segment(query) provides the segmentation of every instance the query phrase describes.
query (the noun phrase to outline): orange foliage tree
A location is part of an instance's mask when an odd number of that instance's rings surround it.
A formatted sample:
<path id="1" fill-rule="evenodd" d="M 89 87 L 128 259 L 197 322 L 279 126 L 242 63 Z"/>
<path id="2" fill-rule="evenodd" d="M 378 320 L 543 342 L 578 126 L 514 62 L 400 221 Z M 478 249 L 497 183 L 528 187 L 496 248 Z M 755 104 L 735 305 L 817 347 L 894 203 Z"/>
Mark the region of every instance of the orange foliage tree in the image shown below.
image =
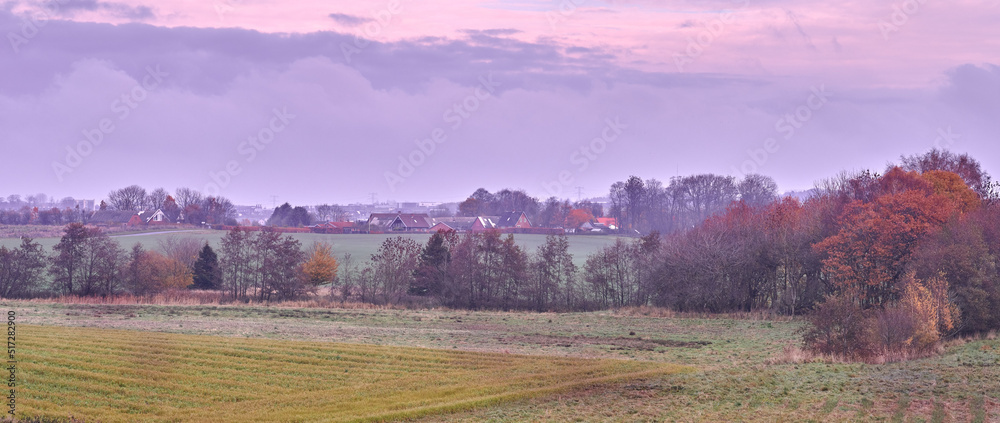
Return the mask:
<path id="1" fill-rule="evenodd" d="M 332 250 L 332 246 L 328 243 L 319 242 L 314 244 L 308 259 L 302 266 L 302 270 L 308 281 L 315 285 L 319 285 L 331 282 L 335 279 L 338 267 L 338 261 L 333 257 Z"/>
<path id="2" fill-rule="evenodd" d="M 952 208 L 941 196 L 929 194 L 922 189 L 894 189 L 895 193 L 883 195 L 868 203 L 854 202 L 849 204 L 839 221 L 840 231 L 815 245 L 817 250 L 826 254 L 823 264 L 833 287 L 857 299 L 863 307 L 882 307 L 898 299 L 900 289 L 897 285 L 919 241 L 935 228 L 943 224 L 951 214 Z"/>
<path id="3" fill-rule="evenodd" d="M 978 209 L 981 205 L 982 201 L 977 193 L 967 186 L 964 180 L 957 174 L 951 172 L 938 170 L 932 170 L 923 174 L 922 177 L 931 183 L 935 193 L 947 199 L 959 213 L 965 213 Z"/>
<path id="4" fill-rule="evenodd" d="M 565 220 L 565 224 L 567 228 L 578 228 L 585 223 L 590 221 L 594 218 L 591 212 L 585 209 L 574 209 L 569 212 Z"/>

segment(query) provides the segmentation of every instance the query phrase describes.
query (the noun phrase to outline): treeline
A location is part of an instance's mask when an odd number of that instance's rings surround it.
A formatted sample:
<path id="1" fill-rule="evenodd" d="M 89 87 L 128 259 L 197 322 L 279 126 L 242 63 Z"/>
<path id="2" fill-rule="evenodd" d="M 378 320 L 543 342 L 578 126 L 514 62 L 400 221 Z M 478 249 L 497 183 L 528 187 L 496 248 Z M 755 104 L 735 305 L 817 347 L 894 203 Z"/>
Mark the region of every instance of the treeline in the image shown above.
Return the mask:
<path id="1" fill-rule="evenodd" d="M 113 296 L 123 294 L 146 296 L 169 290 L 186 289 L 223 290 L 232 301 L 276 301 L 301 298 L 314 292 L 319 285 L 331 283 L 336 275 L 337 261 L 332 257 L 330 244 L 316 243 L 309 251 L 302 251 L 300 242 L 272 231 L 232 230 L 222 241 L 221 255 L 206 242 L 188 238 L 166 238 L 159 243 L 159 251 L 149 250 L 137 242 L 129 251 L 123 248 L 99 228 L 72 223 L 65 228 L 64 234 L 49 254 L 34 240 L 24 237 L 17 248 L 0 247 L 0 298 L 27 298 L 45 296 Z"/>
<path id="2" fill-rule="evenodd" d="M 135 244 L 130 251 L 123 248 L 100 229 L 72 222 L 66 228 L 63 236 L 48 254 L 39 243 L 24 237 L 17 248 L 0 247 L 0 295 L 6 298 L 21 298 L 56 295 L 99 296 L 111 296 L 122 294 L 148 295 L 171 289 L 195 288 L 215 289 L 221 277 L 214 251 L 208 245 L 192 239 L 169 238 L 160 243 L 162 252 L 147 250 L 140 244 Z"/>
<path id="3" fill-rule="evenodd" d="M 866 171 L 838 176 L 820 184 L 809 199 L 777 198 L 768 179 L 752 176 L 737 184 L 732 178 L 699 177 L 678 179 L 666 188 L 634 177 L 611 188 L 615 211 L 627 228 L 655 228 L 657 222 L 674 222 L 674 232 L 662 235 L 654 231 L 637 240 L 620 240 L 587 258 L 584 268 L 576 269 L 561 237 L 550 237 L 540 250 L 528 253 L 500 234 L 435 234 L 423 248 L 402 238 L 388 242 L 369 262 L 339 277 L 344 294 L 362 301 L 392 303 L 422 296 L 451 307 L 512 309 L 579 310 L 629 306 L 654 305 L 681 311 L 718 312 L 767 310 L 785 314 L 812 314 L 815 325 L 806 337 L 812 347 L 821 352 L 858 356 L 887 353 L 909 354 L 928 351 L 941 337 L 1000 329 L 1000 206 L 995 195 L 997 187 L 972 157 L 936 150 L 923 155 L 907 157 L 881 174 Z M 691 215 L 686 222 L 670 209 Z M 702 195 L 671 194 L 696 191 Z"/>
<path id="4" fill-rule="evenodd" d="M 188 188 L 178 188 L 173 195 L 161 187 L 150 191 L 138 185 L 133 185 L 109 192 L 107 199 L 100 202 L 99 210 L 137 211 L 150 210 L 162 210 L 172 223 L 236 225 L 236 211 L 232 201 L 220 196 L 206 196 L 195 190 Z M 81 207 L 77 201 L 71 197 L 64 198 L 58 204 L 46 203 L 47 196 L 43 194 L 29 196 L 27 201 L 22 201 L 19 195 L 8 196 L 6 202 L 0 203 L 0 224 L 15 225 L 65 225 L 71 223 L 88 223 L 94 211 Z"/>

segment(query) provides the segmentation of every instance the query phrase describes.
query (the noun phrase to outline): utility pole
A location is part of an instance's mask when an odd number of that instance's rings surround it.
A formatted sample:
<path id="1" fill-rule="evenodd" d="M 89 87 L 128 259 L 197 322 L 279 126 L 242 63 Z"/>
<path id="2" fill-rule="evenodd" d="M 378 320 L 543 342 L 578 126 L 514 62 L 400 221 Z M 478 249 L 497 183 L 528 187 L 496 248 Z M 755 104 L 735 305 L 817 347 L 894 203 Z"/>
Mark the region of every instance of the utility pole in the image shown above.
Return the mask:
<path id="1" fill-rule="evenodd" d="M 376 201 L 377 195 L 374 191 L 370 193 L 372 206 L 373 208 L 376 204 Z"/>
<path id="2" fill-rule="evenodd" d="M 275 195 L 271 195 L 272 204 L 272 208 L 276 208 L 276 202 L 278 197 Z"/>
<path id="3" fill-rule="evenodd" d="M 576 187 L 576 188 L 578 195 L 578 202 L 582 200 L 582 195 L 583 187 L 579 186 Z"/>

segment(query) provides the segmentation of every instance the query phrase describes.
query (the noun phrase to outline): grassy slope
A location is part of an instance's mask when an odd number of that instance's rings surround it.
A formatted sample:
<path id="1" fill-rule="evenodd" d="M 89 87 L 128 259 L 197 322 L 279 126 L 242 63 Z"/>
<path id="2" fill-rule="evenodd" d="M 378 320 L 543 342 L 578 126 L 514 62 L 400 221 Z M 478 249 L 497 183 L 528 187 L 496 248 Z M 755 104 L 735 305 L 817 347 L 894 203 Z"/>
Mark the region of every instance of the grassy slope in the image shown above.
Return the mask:
<path id="1" fill-rule="evenodd" d="M 351 253 L 356 260 L 367 260 L 378 248 L 385 239 L 398 235 L 382 234 L 367 235 L 363 234 L 340 235 L 304 234 L 290 234 L 301 242 L 305 248 L 315 241 L 331 242 L 335 254 Z M 218 247 L 221 238 L 225 235 L 225 231 L 194 230 L 176 233 L 154 234 L 133 234 L 113 237 L 124 247 L 129 248 L 136 243 L 141 243 L 148 249 L 159 249 L 159 240 L 172 236 L 198 239 L 208 241 L 214 248 Z M 609 236 L 570 236 L 570 251 L 577 265 L 582 266 L 587 257 L 605 246 L 614 243 L 616 238 Z M 544 243 L 545 235 L 514 235 L 518 243 L 530 253 L 534 253 L 538 246 Z M 430 234 L 402 234 L 401 236 L 412 239 L 422 245 L 426 244 Z M 58 238 L 41 238 L 36 240 L 48 250 L 58 242 Z M 20 239 L 0 238 L 0 244 L 11 248 L 20 244 Z"/>
<path id="2" fill-rule="evenodd" d="M 257 340 L 86 328 L 20 326 L 18 352 L 20 360 L 20 415 L 56 417 L 74 416 L 92 421 L 353 421 L 407 418 L 503 402 L 612 381 L 682 371 L 681 367 L 620 360 L 597 360 L 315 342 Z"/>
<path id="3" fill-rule="evenodd" d="M 998 421 L 1000 411 L 1000 340 L 953 343 L 941 357 L 884 365 L 838 364 L 772 364 L 785 346 L 798 343 L 801 322 L 627 316 L 608 312 L 560 314 L 378 310 L 333 310 L 250 307 L 99 306 L 12 303 L 25 323 L 65 326 L 86 326 L 283 340 L 313 340 L 581 358 L 615 358 L 657 363 L 674 363 L 696 367 L 697 372 L 647 378 L 641 382 L 610 384 L 534 399 L 498 404 L 459 413 L 425 417 L 431 421 L 738 421 Z"/>

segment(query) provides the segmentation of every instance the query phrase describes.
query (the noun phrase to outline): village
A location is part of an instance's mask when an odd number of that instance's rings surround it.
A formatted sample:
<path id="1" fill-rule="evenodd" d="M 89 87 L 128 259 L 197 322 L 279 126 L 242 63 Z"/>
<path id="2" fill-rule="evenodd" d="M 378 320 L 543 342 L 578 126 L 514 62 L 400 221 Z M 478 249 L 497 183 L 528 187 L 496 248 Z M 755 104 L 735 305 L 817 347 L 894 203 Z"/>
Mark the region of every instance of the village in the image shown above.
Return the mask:
<path id="1" fill-rule="evenodd" d="M 454 231 L 458 233 L 477 233 L 496 230 L 501 233 L 547 235 L 570 234 L 583 234 L 596 235 L 617 233 L 617 219 L 610 217 L 592 218 L 572 227 L 534 227 L 524 211 L 510 211 L 497 216 L 453 217 L 432 217 L 427 213 L 406 213 L 399 211 L 394 213 L 371 213 L 366 220 L 352 221 L 329 221 L 301 227 L 269 227 L 277 232 L 286 233 L 349 234 L 424 233 L 432 233 L 442 231 Z M 139 211 L 97 210 L 86 219 L 87 224 L 111 230 L 140 230 L 154 228 L 169 229 L 192 225 L 184 223 L 180 216 L 173 218 L 161 209 Z M 214 229 L 230 230 L 238 226 L 252 229 L 267 227 L 264 220 L 252 222 L 248 219 L 242 219 L 245 224 L 237 225 L 198 225 Z"/>

